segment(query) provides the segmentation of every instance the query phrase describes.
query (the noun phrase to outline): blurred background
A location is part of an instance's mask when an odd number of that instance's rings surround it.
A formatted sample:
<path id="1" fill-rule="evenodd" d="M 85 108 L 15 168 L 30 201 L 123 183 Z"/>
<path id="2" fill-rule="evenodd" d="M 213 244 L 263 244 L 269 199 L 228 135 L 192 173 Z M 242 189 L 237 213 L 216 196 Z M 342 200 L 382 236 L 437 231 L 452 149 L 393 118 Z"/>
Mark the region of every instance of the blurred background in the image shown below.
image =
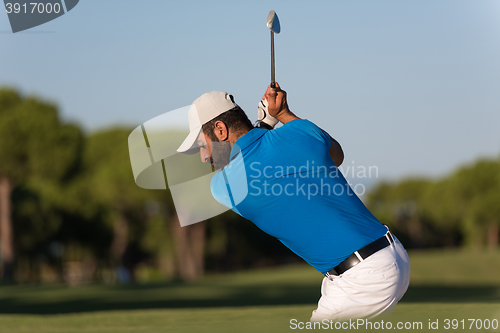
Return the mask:
<path id="1" fill-rule="evenodd" d="M 124 282 L 141 282 L 200 279 L 204 272 L 223 272 L 300 262 L 299 258 L 276 240 L 233 212 L 228 212 L 206 221 L 185 227 L 180 226 L 169 190 L 144 190 L 135 185 L 131 168 L 127 139 L 133 127 L 114 126 L 87 133 L 79 125 L 62 120 L 57 105 L 40 97 L 26 96 L 11 88 L 1 88 L 0 93 L 0 221 L 1 274 L 3 282 L 34 283 L 64 283 L 75 285 L 96 281 L 107 283 Z M 467 163 L 440 177 L 403 177 L 397 180 L 383 179 L 371 185 L 363 199 L 372 212 L 384 223 L 388 224 L 408 248 L 467 248 L 496 250 L 499 244 L 500 226 L 500 159 L 495 155 Z M 172 131 L 172 140 L 181 141 L 185 133 Z"/>
<path id="2" fill-rule="evenodd" d="M 299 116 L 316 122 L 340 142 L 346 154 L 344 170 L 351 183 L 365 186 L 364 201 L 381 222 L 388 224 L 408 249 L 470 249 L 495 252 L 500 240 L 500 2 L 496 1 L 316 1 L 304 3 L 285 1 L 228 2 L 106 1 L 82 0 L 70 13 L 41 26 L 12 35 L 6 14 L 0 13 L 0 271 L 1 283 L 82 285 L 96 282 L 108 284 L 199 280 L 208 273 L 231 272 L 300 262 L 299 258 L 277 241 L 232 212 L 181 229 L 169 191 L 145 190 L 135 186 L 128 153 L 127 138 L 133 128 L 158 115 L 190 104 L 198 96 L 210 90 L 229 90 L 253 121 L 256 119 L 257 104 L 270 81 L 270 36 L 264 21 L 271 8 L 280 16 L 282 31 L 276 38 L 276 80 L 288 91 L 290 107 Z M 172 124 L 172 141 L 182 137 L 187 129 L 181 121 Z M 377 172 L 370 175 L 357 172 L 374 165 Z"/>

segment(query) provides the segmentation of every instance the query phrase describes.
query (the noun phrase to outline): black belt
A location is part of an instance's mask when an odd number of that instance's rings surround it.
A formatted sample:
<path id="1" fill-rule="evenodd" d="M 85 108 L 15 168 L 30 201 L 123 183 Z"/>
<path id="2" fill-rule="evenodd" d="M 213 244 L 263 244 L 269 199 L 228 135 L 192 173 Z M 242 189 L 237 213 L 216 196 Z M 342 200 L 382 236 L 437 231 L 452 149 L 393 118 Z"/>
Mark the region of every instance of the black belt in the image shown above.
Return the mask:
<path id="1" fill-rule="evenodd" d="M 387 234 L 367 245 L 352 254 L 346 259 L 334 268 L 327 272 L 324 276 L 335 275 L 340 275 L 351 268 L 378 251 L 388 246 L 394 242 L 394 238 L 390 232 L 387 232 Z"/>

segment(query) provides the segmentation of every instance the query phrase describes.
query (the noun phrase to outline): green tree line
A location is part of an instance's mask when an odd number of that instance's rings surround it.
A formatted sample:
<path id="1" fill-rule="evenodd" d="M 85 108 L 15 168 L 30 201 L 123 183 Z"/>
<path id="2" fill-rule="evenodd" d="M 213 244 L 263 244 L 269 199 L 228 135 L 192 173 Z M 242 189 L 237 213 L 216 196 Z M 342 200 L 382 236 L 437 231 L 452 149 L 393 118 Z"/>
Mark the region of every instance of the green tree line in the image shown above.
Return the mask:
<path id="1" fill-rule="evenodd" d="M 403 239 L 406 246 L 419 248 L 426 247 L 456 247 L 460 246 L 478 249 L 484 248 L 497 249 L 500 235 L 500 158 L 484 158 L 458 168 L 450 174 L 437 179 L 411 178 L 404 179 L 398 182 L 382 182 L 369 193 L 367 203 L 372 212 L 384 223 L 390 226 L 393 231 Z"/>
<path id="2" fill-rule="evenodd" d="M 169 190 L 143 190 L 134 183 L 128 149 L 128 137 L 133 128 L 111 127 L 87 134 L 78 125 L 62 121 L 56 105 L 37 97 L 24 96 L 14 89 L 2 88 L 0 94 L 0 281 L 27 283 L 60 282 L 75 284 L 97 281 L 110 283 L 136 281 L 192 280 L 201 277 L 206 271 L 219 272 L 302 261 L 279 242 L 233 212 L 228 212 L 206 221 L 185 227 L 180 227 Z M 480 160 L 441 179 L 408 179 L 393 183 L 382 183 L 369 194 L 367 204 L 377 217 L 392 228 L 409 247 L 482 246 L 497 247 L 500 227 L 500 160 Z M 186 133 L 172 131 L 172 138 L 182 139 Z"/>
<path id="3" fill-rule="evenodd" d="M 277 241 L 261 232 L 251 223 L 230 212 L 204 222 L 181 228 L 174 207 L 169 191 L 147 190 L 139 188 L 134 182 L 128 150 L 128 136 L 134 128 L 112 127 L 86 135 L 78 125 L 64 122 L 60 119 L 57 106 L 40 98 L 23 96 L 16 89 L 2 88 L 0 92 L 0 276 L 3 282 L 63 282 L 74 284 L 92 281 L 118 281 L 182 279 L 189 280 L 201 277 L 205 271 L 227 271 L 296 260 L 294 256 Z M 173 131 L 172 136 L 186 135 Z"/>

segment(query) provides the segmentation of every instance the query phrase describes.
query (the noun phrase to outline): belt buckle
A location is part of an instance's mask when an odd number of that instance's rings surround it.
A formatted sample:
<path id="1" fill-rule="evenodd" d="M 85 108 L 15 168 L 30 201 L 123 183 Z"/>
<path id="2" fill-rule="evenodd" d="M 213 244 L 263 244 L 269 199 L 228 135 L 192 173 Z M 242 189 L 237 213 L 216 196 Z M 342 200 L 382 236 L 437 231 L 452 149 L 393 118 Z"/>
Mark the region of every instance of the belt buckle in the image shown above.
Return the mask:
<path id="1" fill-rule="evenodd" d="M 389 245 L 393 243 L 395 243 L 394 237 L 393 236 L 389 230 L 385 235 L 386 238 L 389 243 Z"/>
<path id="2" fill-rule="evenodd" d="M 325 276 L 326 278 L 330 278 L 330 276 L 339 276 L 339 275 L 335 270 L 333 267 L 330 271 L 326 272 Z"/>

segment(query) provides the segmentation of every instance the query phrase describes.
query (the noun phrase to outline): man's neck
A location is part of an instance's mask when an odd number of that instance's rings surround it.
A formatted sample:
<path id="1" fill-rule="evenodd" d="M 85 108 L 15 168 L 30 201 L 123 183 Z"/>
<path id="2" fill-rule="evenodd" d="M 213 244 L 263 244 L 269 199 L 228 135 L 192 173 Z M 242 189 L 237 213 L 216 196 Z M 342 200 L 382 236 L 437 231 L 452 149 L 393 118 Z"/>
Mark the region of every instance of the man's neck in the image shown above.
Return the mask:
<path id="1" fill-rule="evenodd" d="M 232 147 L 237 140 L 244 135 L 250 131 L 250 129 L 248 130 L 244 130 L 234 133 L 230 133 L 229 136 L 229 141 Z"/>

